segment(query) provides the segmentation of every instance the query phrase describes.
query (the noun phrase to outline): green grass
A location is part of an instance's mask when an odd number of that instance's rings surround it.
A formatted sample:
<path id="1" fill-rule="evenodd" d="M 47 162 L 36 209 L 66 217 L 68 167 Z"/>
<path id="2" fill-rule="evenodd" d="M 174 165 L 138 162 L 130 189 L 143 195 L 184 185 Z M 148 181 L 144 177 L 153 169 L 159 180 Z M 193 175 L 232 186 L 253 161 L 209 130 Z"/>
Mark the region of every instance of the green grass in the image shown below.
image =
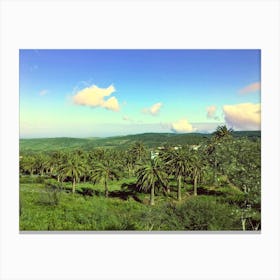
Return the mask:
<path id="1" fill-rule="evenodd" d="M 21 206 L 20 229 L 23 230 L 110 230 L 117 229 L 121 230 L 132 229 L 137 229 L 137 225 L 132 226 L 131 221 L 138 211 L 147 207 L 145 204 L 135 203 L 133 199 L 123 200 L 119 198 L 106 198 L 102 196 L 93 196 L 93 197 L 76 194 L 67 193 L 62 191 L 58 194 L 60 196 L 58 205 L 52 204 L 52 200 L 47 196 L 43 184 L 21 184 Z M 97 189 L 101 190 L 101 186 L 97 186 Z"/>
<path id="2" fill-rule="evenodd" d="M 38 177 L 23 176 L 20 180 L 20 230 L 36 231 L 69 230 L 85 231 L 90 230 L 94 231 L 123 230 L 136 230 L 140 231 L 157 230 L 241 230 L 241 224 L 239 216 L 234 214 L 238 209 L 224 200 L 220 200 L 216 193 L 211 193 L 211 195 L 200 195 L 196 197 L 191 195 L 192 188 L 191 184 L 184 187 L 182 192 L 183 200 L 180 202 L 176 202 L 176 183 L 172 184 L 172 191 L 170 196 L 156 195 L 155 200 L 155 206 L 149 206 L 149 193 L 139 193 L 130 188 L 125 187 L 130 186 L 135 182 L 135 178 L 124 179 L 120 181 L 112 182 L 109 187 L 109 198 L 104 198 L 104 187 L 100 184 L 81 183 L 77 185 L 77 194 L 70 193 L 71 183 L 66 183 L 61 191 L 46 188 L 44 184 L 38 182 Z M 223 193 L 223 198 L 234 194 L 227 188 L 222 188 L 218 190 Z M 95 191 L 89 195 L 83 194 L 83 189 L 89 189 Z M 207 188 L 212 191 L 211 187 Z"/>

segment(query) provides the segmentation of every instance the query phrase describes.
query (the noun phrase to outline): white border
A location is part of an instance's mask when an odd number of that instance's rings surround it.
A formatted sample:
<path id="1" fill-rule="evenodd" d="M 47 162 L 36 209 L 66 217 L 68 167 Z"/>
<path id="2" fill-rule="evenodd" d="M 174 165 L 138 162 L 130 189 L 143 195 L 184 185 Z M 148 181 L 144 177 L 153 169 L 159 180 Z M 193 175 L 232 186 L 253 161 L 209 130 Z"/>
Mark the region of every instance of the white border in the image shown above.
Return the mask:
<path id="1" fill-rule="evenodd" d="M 279 279 L 279 232 L 279 83 L 279 2 L 266 0 L 254 1 L 146 1 L 139 2 L 119 1 L 7 1 L 1 1 L 1 205 L 1 279 L 195 279 Z M 20 235 L 18 230 L 18 53 L 19 48 L 185 48 L 189 49 L 224 48 L 247 48 L 262 49 L 262 158 L 263 164 L 262 187 L 262 233 L 258 235 L 222 234 L 184 235 L 148 234 L 86 235 L 60 234 Z"/>

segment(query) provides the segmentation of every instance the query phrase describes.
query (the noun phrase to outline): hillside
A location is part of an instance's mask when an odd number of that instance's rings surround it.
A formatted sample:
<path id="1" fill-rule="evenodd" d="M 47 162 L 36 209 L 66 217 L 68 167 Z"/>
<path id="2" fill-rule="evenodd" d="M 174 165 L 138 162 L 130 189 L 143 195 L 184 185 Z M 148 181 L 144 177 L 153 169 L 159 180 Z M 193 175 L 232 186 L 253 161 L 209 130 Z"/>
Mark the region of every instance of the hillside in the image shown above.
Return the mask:
<path id="1" fill-rule="evenodd" d="M 167 144 L 179 145 L 190 144 L 198 144 L 206 138 L 210 138 L 211 134 L 194 133 L 179 134 L 169 133 L 146 133 L 142 134 L 101 138 L 70 138 L 66 137 L 56 138 L 45 138 L 23 139 L 19 140 L 20 152 L 31 151 L 35 152 L 40 151 L 49 151 L 62 150 L 81 149 L 88 150 L 99 147 L 113 148 L 116 147 L 125 149 L 135 141 L 142 141 L 148 148 L 156 147 L 166 143 Z M 247 137 L 253 139 L 261 137 L 261 131 L 239 131 L 232 134 L 236 137 Z"/>

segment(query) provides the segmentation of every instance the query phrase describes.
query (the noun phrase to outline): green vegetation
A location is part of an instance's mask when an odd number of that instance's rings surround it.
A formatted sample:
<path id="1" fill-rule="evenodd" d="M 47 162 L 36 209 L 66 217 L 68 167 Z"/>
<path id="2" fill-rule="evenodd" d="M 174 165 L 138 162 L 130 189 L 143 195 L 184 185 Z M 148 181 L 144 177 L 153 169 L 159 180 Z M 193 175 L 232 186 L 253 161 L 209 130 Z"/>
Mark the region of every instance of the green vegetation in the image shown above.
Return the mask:
<path id="1" fill-rule="evenodd" d="M 20 139 L 20 152 L 28 151 L 31 152 L 54 151 L 60 150 L 67 151 L 75 149 L 81 149 L 87 151 L 99 147 L 124 149 L 136 142 L 142 142 L 147 148 L 154 148 L 163 144 L 176 145 L 194 145 L 198 144 L 206 138 L 210 138 L 211 135 L 207 134 L 193 133 L 184 134 L 164 133 L 146 133 L 142 134 L 123 136 L 103 138 L 65 138 L 67 137 L 55 138 Z M 233 132 L 233 137 L 245 137 L 253 139 L 258 139 L 261 135 L 261 131 L 244 131 L 240 132 Z"/>
<path id="2" fill-rule="evenodd" d="M 69 138 L 20 140 L 20 230 L 135 230 L 142 231 L 159 230 L 164 231 L 183 230 L 261 230 L 261 153 L 260 132 L 234 132 L 221 125 L 212 135 L 189 134 L 183 135 L 161 134 L 147 134 L 99 139 L 73 139 Z"/>

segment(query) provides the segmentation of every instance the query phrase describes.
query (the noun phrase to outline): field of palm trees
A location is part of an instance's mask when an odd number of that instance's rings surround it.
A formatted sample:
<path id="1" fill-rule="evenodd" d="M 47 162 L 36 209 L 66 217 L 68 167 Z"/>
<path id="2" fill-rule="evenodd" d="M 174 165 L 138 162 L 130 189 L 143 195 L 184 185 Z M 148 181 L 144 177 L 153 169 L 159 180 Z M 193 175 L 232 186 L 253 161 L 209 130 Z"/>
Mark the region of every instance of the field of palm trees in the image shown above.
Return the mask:
<path id="1" fill-rule="evenodd" d="M 96 147 L 85 149 L 77 147 L 65 150 L 47 151 L 39 151 L 35 152 L 20 150 L 20 230 L 26 231 L 39 230 L 86 230 L 101 231 L 105 230 L 170 231 L 205 230 L 261 230 L 261 147 L 260 138 L 235 137 L 232 131 L 221 125 L 212 135 L 206 138 L 200 138 L 196 145 L 188 144 L 173 145 L 169 143 L 161 143 L 149 148 L 142 141 L 135 141 L 125 147 Z"/>

